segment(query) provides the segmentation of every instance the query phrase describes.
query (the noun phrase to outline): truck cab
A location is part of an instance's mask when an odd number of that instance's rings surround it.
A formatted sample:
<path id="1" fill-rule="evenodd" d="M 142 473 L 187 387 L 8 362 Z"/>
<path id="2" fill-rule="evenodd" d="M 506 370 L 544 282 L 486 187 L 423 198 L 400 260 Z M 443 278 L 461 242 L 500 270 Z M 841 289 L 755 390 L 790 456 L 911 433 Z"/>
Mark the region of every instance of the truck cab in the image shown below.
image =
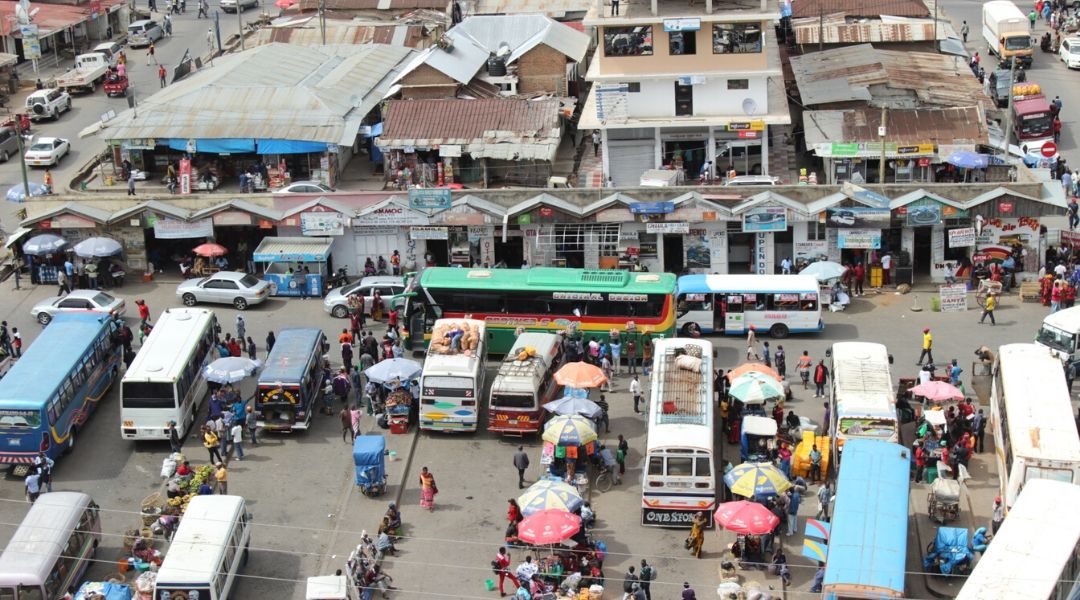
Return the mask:
<path id="1" fill-rule="evenodd" d="M 1015 140 L 1017 145 L 1026 153 L 1037 152 L 1045 143 L 1053 141 L 1053 115 L 1049 101 L 1042 93 L 1041 88 L 1038 84 L 1022 83 L 1013 86 L 1012 125 L 1011 135 Z"/>
<path id="2" fill-rule="evenodd" d="M 1030 22 L 1025 14 L 1010 0 L 993 0 L 983 4 L 982 16 L 983 20 L 982 32 L 990 53 L 1006 60 L 1015 57 L 1019 63 L 1026 67 L 1031 67 L 1033 56 L 1033 47 Z"/>

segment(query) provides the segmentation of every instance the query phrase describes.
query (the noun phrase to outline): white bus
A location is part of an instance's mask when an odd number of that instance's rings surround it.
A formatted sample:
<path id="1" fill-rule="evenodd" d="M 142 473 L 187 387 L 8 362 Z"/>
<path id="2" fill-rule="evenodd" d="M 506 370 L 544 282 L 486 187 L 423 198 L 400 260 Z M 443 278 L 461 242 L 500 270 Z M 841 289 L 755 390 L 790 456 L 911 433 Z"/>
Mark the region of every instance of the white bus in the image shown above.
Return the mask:
<path id="1" fill-rule="evenodd" d="M 774 338 L 785 338 L 791 333 L 819 332 L 824 330 L 819 297 L 819 286 L 815 277 L 800 275 L 708 275 L 697 274 L 678 277 L 676 296 L 678 335 L 690 337 L 698 333 L 721 333 L 729 335 L 745 334 L 752 325 L 759 334 L 767 333 Z"/>
<path id="2" fill-rule="evenodd" d="M 1033 479 L 1048 479 L 1080 485 L 1080 442 L 1061 363 L 1047 348 L 1034 344 L 1009 344 L 1000 347 L 991 393 L 990 424 L 994 438 L 999 478 L 999 495 L 1004 499 L 1006 511 L 1012 506 L 1023 487 Z"/>
<path id="3" fill-rule="evenodd" d="M 435 321 L 432 328 L 433 333 L 424 362 L 420 385 L 420 406 L 419 425 L 421 429 L 439 431 L 472 432 L 478 428 L 479 403 L 484 387 L 487 346 L 485 322 L 472 319 L 440 319 Z M 458 336 L 461 331 L 458 342 L 453 342 L 451 338 Z"/>
<path id="4" fill-rule="evenodd" d="M 121 381 L 121 431 L 123 439 L 136 440 L 168 440 L 167 424 L 174 420 L 182 440 L 194 423 L 198 410 L 207 391 L 207 384 L 202 374 L 203 366 L 217 357 L 214 347 L 217 322 L 212 310 L 194 308 L 169 308 L 161 315 Z"/>
<path id="5" fill-rule="evenodd" d="M 522 435 L 539 432 L 546 416 L 543 405 L 555 398 L 561 387 L 554 379 L 554 373 L 563 365 L 563 348 L 560 337 L 552 333 L 527 331 L 518 336 L 510 352 L 500 365 L 489 392 L 488 415 L 488 430 L 506 435 Z M 521 357 L 522 352 L 530 347 L 534 354 Z"/>
<path id="6" fill-rule="evenodd" d="M 1042 325 L 1036 337 L 1035 342 L 1052 350 L 1055 355 L 1064 363 L 1076 362 L 1080 357 L 1077 352 L 1080 348 L 1080 305 L 1050 314 L 1044 318 Z"/>
<path id="7" fill-rule="evenodd" d="M 244 498 L 230 495 L 205 495 L 192 498 L 176 532 L 157 575 L 153 598 L 160 600 L 226 600 L 240 568 L 246 564 L 251 531 L 251 515 L 247 513 Z"/>
<path id="8" fill-rule="evenodd" d="M 829 430 L 832 435 L 832 456 L 839 458 L 843 445 L 847 439 L 870 439 L 899 443 L 899 426 L 896 397 L 890 372 L 891 357 L 884 345 L 864 342 L 840 342 L 833 345 L 826 355 L 831 359 L 830 409 L 830 419 Z"/>
<path id="9" fill-rule="evenodd" d="M 716 500 L 713 415 L 713 345 L 702 339 L 670 338 L 654 340 L 653 364 L 647 433 L 646 466 L 642 482 L 642 524 L 646 526 L 690 527 L 695 513 L 702 512 L 711 523 Z"/>
<path id="10" fill-rule="evenodd" d="M 1047 480 L 1033 480 L 1028 483 L 987 549 L 976 565 L 958 595 L 956 600 L 1065 600 L 1078 597 L 1080 568 L 1080 513 L 1075 509 L 1080 503 L 1080 486 Z"/>

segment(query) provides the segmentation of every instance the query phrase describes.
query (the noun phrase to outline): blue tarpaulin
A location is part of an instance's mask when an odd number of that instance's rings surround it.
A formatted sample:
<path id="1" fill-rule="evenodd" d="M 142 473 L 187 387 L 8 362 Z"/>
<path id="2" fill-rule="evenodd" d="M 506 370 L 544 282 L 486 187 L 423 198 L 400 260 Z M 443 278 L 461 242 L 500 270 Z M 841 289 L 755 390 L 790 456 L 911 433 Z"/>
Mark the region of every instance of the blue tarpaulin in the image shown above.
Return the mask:
<path id="1" fill-rule="evenodd" d="M 381 482 L 385 475 L 384 470 L 385 438 L 381 435 L 363 435 L 355 437 L 353 453 L 357 485 L 368 485 Z"/>
<path id="2" fill-rule="evenodd" d="M 196 152 L 216 153 L 220 154 L 225 153 L 229 154 L 238 153 L 254 153 L 255 149 L 255 140 L 247 138 L 220 138 L 216 139 L 196 139 Z M 170 149 L 186 152 L 188 149 L 188 140 L 179 138 L 174 138 L 167 140 Z"/>
<path id="3" fill-rule="evenodd" d="M 327 144 L 324 142 L 318 142 L 298 140 L 268 139 L 258 139 L 257 144 L 258 154 L 297 154 L 323 152 L 327 151 Z"/>

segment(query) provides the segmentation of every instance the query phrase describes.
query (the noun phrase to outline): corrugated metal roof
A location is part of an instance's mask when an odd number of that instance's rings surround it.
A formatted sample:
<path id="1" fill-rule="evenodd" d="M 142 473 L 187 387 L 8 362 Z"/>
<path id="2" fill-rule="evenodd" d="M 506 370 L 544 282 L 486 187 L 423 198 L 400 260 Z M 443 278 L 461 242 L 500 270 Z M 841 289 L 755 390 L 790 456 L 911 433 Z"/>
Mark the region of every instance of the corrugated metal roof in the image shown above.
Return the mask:
<path id="1" fill-rule="evenodd" d="M 583 15 L 589 10 L 591 3 L 587 0 L 474 0 L 470 5 L 469 14 L 481 15 L 518 14 L 536 13 L 555 18 L 562 18 L 570 14 L 579 13 Z"/>
<path id="2" fill-rule="evenodd" d="M 449 0 L 300 0 L 297 6 L 301 12 L 318 11 L 321 4 L 325 10 L 332 11 L 388 10 L 434 9 L 445 12 L 449 6 Z"/>
<path id="3" fill-rule="evenodd" d="M 329 21 L 326 28 L 326 43 L 331 45 L 342 44 L 382 44 L 415 48 L 428 46 L 424 33 L 424 27 L 420 25 L 387 24 L 383 25 L 362 25 Z M 259 29 L 254 39 L 254 45 L 263 45 L 273 43 L 284 43 L 309 46 L 322 45 L 322 33 L 316 23 L 308 23 L 302 26 L 294 22 L 287 26 L 264 28 Z M 314 21 L 314 17 L 302 21 Z"/>
<path id="4" fill-rule="evenodd" d="M 412 49 L 385 45 L 332 45 L 312 47 L 273 43 L 215 59 L 214 64 L 141 100 L 137 119 L 130 109 L 105 124 L 104 138 L 111 140 L 157 138 L 199 139 L 226 138 L 259 138 L 341 143 L 355 123 L 380 102 L 399 66 L 415 53 Z"/>
<path id="5" fill-rule="evenodd" d="M 562 53 L 575 62 L 582 62 L 589 45 L 590 39 L 586 34 L 539 14 L 520 14 L 516 15 L 478 16 L 467 17 L 451 31 L 467 34 L 490 52 L 496 52 L 504 42 L 512 51 L 507 62 L 513 62 L 537 45 L 544 44 Z"/>
<path id="6" fill-rule="evenodd" d="M 933 20 L 919 19 L 893 19 L 886 21 L 875 19 L 863 19 L 849 22 L 841 12 L 825 16 L 823 20 L 816 17 L 810 18 L 796 19 L 792 21 L 797 44 L 817 44 L 822 36 L 825 44 L 896 43 L 927 41 L 938 39 L 947 39 L 948 31 L 939 24 L 935 30 Z"/>
<path id="7" fill-rule="evenodd" d="M 867 2 L 860 0 L 797 0 L 792 3 L 792 18 L 811 17 L 818 18 L 823 14 L 842 12 L 852 16 L 862 16 L 866 17 L 886 15 L 908 17 L 931 17 L 931 12 L 922 0 L 877 0 L 873 2 Z"/>
<path id="8" fill-rule="evenodd" d="M 39 2 L 35 2 L 31 10 L 34 12 L 33 21 L 39 28 L 39 35 L 43 37 L 89 20 L 91 11 L 91 4 L 87 3 L 77 6 Z M 16 26 L 15 8 L 20 2 L 13 0 L 0 0 L 0 35 L 4 36 L 13 35 L 17 37 L 21 37 Z M 124 0 L 100 0 L 100 10 L 106 10 L 122 2 Z"/>
<path id="9" fill-rule="evenodd" d="M 267 237 L 262 240 L 253 254 L 258 255 L 294 255 L 303 254 L 324 255 L 329 253 L 334 239 L 321 237 Z"/>
<path id="10" fill-rule="evenodd" d="M 991 107 L 991 101 L 965 64 L 954 57 L 925 52 L 879 50 L 868 44 L 860 44 L 791 57 L 790 62 L 803 104 L 810 106 L 841 102 L 878 100 L 895 107 L 914 108 L 922 106 L 935 106 L 940 107 L 982 105 L 985 109 Z"/>
<path id="11" fill-rule="evenodd" d="M 393 100 L 388 102 L 384 114 L 384 132 L 375 142 L 381 148 L 399 148 L 407 146 L 430 147 L 437 145 L 462 145 L 462 151 L 475 157 L 536 159 L 553 160 L 561 135 L 557 99 L 528 100 L 519 98 L 492 98 L 471 100 L 453 99 L 411 100 Z"/>
<path id="12" fill-rule="evenodd" d="M 887 142 L 902 145 L 911 145 L 932 143 L 949 145 L 964 144 L 985 144 L 988 140 L 988 132 L 984 113 L 978 105 L 954 108 L 929 108 L 909 110 L 889 110 L 886 117 L 887 131 Z M 857 109 L 808 111 L 804 113 L 803 121 L 807 145 L 835 142 L 874 142 L 878 140 L 878 127 L 881 123 L 881 110 L 869 107 Z"/>

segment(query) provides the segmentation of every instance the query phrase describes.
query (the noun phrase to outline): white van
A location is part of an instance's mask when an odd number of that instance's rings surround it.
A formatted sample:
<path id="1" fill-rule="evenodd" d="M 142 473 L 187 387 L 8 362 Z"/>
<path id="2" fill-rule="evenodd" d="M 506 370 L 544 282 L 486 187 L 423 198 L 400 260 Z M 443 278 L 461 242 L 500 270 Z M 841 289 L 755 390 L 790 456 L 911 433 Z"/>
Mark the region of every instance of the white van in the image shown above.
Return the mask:
<path id="1" fill-rule="evenodd" d="M 92 51 L 92 52 L 105 54 L 111 67 L 116 68 L 118 63 L 119 53 L 123 50 L 123 46 L 113 40 L 96 45 Z"/>
<path id="2" fill-rule="evenodd" d="M 1069 69 L 1080 68 L 1080 37 L 1071 37 L 1061 41 L 1059 49 L 1059 56 L 1062 62 L 1064 62 Z"/>
<path id="3" fill-rule="evenodd" d="M 175 534 L 157 576 L 153 598 L 173 600 L 226 600 L 239 570 L 246 563 L 250 541 L 252 515 L 247 513 L 244 498 L 230 495 L 205 495 L 192 498 Z"/>

